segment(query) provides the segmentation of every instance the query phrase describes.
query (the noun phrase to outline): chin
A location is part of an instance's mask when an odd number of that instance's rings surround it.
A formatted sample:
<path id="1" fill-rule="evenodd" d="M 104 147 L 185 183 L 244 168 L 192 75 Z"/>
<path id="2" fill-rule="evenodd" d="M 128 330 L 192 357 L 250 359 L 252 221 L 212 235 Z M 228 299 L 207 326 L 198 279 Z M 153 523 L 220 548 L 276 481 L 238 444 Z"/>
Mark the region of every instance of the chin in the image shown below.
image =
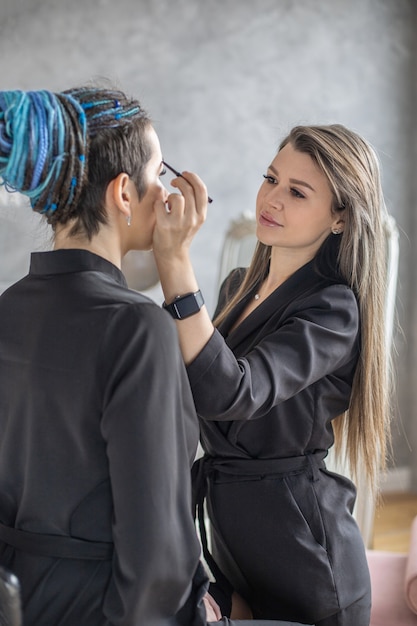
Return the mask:
<path id="1" fill-rule="evenodd" d="M 261 233 L 257 232 L 256 233 L 256 237 L 258 241 L 266 246 L 272 246 L 276 245 L 276 238 L 272 241 L 273 238 L 272 237 L 270 238 Z"/>

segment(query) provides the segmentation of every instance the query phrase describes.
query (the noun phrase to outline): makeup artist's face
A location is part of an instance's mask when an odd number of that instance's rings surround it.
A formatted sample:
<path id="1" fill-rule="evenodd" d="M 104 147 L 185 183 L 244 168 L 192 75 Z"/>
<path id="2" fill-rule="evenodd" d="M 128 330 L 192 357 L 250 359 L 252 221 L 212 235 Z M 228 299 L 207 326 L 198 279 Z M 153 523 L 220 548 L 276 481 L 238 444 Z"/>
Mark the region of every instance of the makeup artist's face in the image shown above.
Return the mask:
<path id="1" fill-rule="evenodd" d="M 162 156 L 160 144 L 158 137 L 152 126 L 149 126 L 147 133 L 148 142 L 151 149 L 151 157 L 144 172 L 144 179 L 146 190 L 144 195 L 134 208 L 132 215 L 131 225 L 130 229 L 135 238 L 135 244 L 134 248 L 140 250 L 149 250 L 152 246 L 152 239 L 155 222 L 154 204 L 157 200 L 161 200 L 165 202 L 168 196 L 168 192 L 161 181 L 160 176 L 164 171 L 164 167 L 162 163 Z"/>
<path id="2" fill-rule="evenodd" d="M 256 205 L 257 223 L 257 237 L 264 244 L 283 248 L 295 255 L 299 254 L 302 260 L 313 258 L 318 249 L 331 232 L 332 225 L 336 224 L 340 218 L 332 213 L 332 194 L 326 178 L 309 155 L 295 150 L 291 144 L 287 144 L 284 148 L 280 150 L 268 168 L 267 173 L 258 193 Z"/>

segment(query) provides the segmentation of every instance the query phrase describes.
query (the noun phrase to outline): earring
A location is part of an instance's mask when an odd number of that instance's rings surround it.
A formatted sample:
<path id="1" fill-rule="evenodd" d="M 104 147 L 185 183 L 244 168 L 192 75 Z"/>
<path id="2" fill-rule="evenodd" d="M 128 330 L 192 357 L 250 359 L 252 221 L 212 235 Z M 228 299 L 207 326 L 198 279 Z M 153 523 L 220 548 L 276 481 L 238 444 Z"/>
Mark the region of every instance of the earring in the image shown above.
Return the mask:
<path id="1" fill-rule="evenodd" d="M 331 233 L 332 231 L 332 234 L 336 235 L 340 235 L 342 231 L 341 229 L 337 228 L 332 228 Z"/>
<path id="2" fill-rule="evenodd" d="M 130 227 L 131 225 L 131 215 L 128 215 L 126 219 L 127 223 L 127 226 Z"/>

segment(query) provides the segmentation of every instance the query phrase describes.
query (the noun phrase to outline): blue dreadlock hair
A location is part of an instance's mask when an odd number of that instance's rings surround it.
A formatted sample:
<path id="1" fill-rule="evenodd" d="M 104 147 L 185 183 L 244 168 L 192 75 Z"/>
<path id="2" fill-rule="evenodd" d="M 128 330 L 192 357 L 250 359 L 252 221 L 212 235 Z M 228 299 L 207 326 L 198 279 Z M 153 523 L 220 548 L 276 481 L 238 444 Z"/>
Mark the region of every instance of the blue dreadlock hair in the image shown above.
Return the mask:
<path id="1" fill-rule="evenodd" d="M 42 213 L 53 227 L 73 220 L 72 234 L 83 231 L 90 239 L 99 229 L 100 223 L 107 223 L 103 200 L 107 184 L 121 172 L 127 172 L 136 185 L 140 199 L 146 190 L 143 178 L 143 171 L 151 156 L 145 132 L 151 120 L 136 100 L 129 99 L 122 91 L 92 87 L 81 87 L 54 94 L 46 90 L 36 91 L 0 91 L 0 178 L 9 191 L 19 191 L 29 197 L 33 210 Z"/>

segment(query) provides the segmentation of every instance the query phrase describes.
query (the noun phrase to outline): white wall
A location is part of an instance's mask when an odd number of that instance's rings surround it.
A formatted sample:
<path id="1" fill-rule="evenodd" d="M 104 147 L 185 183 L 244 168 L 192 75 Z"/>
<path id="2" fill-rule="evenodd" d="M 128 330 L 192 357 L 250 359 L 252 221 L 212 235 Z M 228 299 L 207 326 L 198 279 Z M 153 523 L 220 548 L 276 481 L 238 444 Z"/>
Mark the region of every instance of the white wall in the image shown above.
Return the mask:
<path id="1" fill-rule="evenodd" d="M 0 6 L 0 30 L 1 88 L 64 89 L 104 75 L 109 78 L 140 99 L 153 116 L 166 159 L 180 169 L 194 169 L 203 177 L 214 200 L 204 229 L 200 233 L 192 250 L 198 277 L 210 310 L 214 307 L 221 244 L 230 220 L 244 210 L 252 210 L 260 179 L 280 139 L 293 124 L 342 122 L 362 134 L 374 144 L 382 160 L 384 188 L 389 208 L 402 230 L 399 313 L 405 336 L 398 334 L 399 411 L 403 425 L 394 424 L 395 462 L 401 466 L 410 464 L 413 453 L 407 442 L 414 428 L 414 408 L 417 404 L 417 355 L 414 327 L 416 302 L 412 272 L 415 248 L 413 244 L 416 160 L 414 130 L 415 120 L 415 0 L 199 0 L 43 0 L 21 1 Z"/>

